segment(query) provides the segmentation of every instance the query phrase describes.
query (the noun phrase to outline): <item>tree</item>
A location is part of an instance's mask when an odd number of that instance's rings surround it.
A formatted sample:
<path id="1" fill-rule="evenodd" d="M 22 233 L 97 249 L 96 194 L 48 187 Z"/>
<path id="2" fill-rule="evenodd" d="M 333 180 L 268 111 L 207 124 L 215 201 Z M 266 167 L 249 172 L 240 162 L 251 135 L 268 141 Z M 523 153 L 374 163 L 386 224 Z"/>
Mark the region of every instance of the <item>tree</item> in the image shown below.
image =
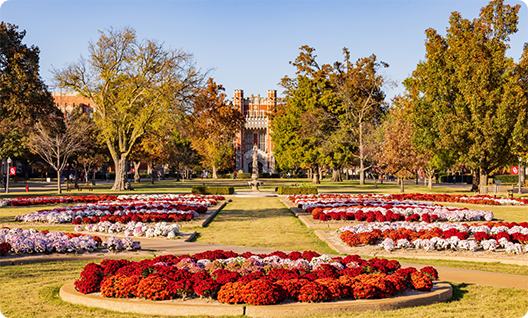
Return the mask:
<path id="1" fill-rule="evenodd" d="M 342 100 L 345 115 L 340 117 L 342 124 L 347 130 L 353 133 L 358 151 L 357 157 L 360 164 L 359 172 L 360 176 L 360 185 L 364 185 L 364 172 L 370 168 L 365 165 L 368 155 L 366 141 L 366 135 L 368 131 L 378 124 L 382 116 L 387 111 L 387 106 L 384 100 L 385 96 L 382 87 L 386 82 L 382 75 L 378 75 L 378 70 L 382 67 L 388 67 L 387 63 L 378 61 L 374 54 L 369 57 L 358 59 L 355 64 L 351 61 L 348 49 L 343 48 L 344 61 L 334 63 L 334 71 L 331 77 L 337 93 Z"/>
<path id="2" fill-rule="evenodd" d="M 188 117 L 188 136 L 191 142 L 191 147 L 201 156 L 203 168 L 211 168 L 213 178 L 217 178 L 217 173 L 218 169 L 227 168 L 231 168 L 234 162 L 234 152 L 233 143 L 236 132 L 243 128 L 244 122 L 244 118 L 241 112 L 228 103 L 222 85 L 217 85 L 212 78 L 209 78 L 206 87 L 199 91 L 193 105 L 193 112 Z"/>
<path id="3" fill-rule="evenodd" d="M 55 107 L 53 98 L 39 75 L 39 48 L 34 46 L 29 47 L 22 42 L 26 34 L 26 31 L 18 31 L 18 27 L 9 23 L 0 22 L 0 157 L 22 157 L 29 152 L 26 142 L 30 132 L 37 121 L 44 121 L 51 117 L 62 117 L 60 111 Z"/>
<path id="4" fill-rule="evenodd" d="M 296 72 L 297 77 L 293 79 L 286 76 L 281 80 L 281 84 L 285 89 L 285 104 L 280 106 L 272 118 L 272 137 L 274 144 L 274 151 L 279 167 L 284 168 L 298 167 L 311 170 L 314 184 L 319 183 L 321 167 L 328 164 L 333 170 L 333 180 L 340 181 L 340 168 L 350 159 L 350 140 L 346 131 L 342 130 L 338 118 L 342 113 L 340 100 L 336 95 L 330 79 L 332 68 L 329 64 L 319 65 L 316 61 L 315 49 L 307 46 L 302 46 L 298 57 L 291 64 L 297 68 Z"/>
<path id="5" fill-rule="evenodd" d="M 55 77 L 60 86 L 74 91 L 92 101 L 95 107 L 94 120 L 99 129 L 101 138 L 105 141 L 116 169 L 116 179 L 112 190 L 120 191 L 130 187 L 126 179 L 129 155 L 139 138 L 149 131 L 158 130 L 167 120 L 181 116 L 188 106 L 195 89 L 201 82 L 202 76 L 193 63 L 191 54 L 178 50 L 166 50 L 162 45 L 150 40 L 138 40 L 135 31 L 129 27 L 121 30 L 111 29 L 107 32 L 100 32 L 100 37 L 97 43 L 89 42 L 89 58 L 85 59 L 81 57 L 79 61 L 61 70 L 55 70 Z"/>
<path id="6" fill-rule="evenodd" d="M 279 165 L 283 169 L 294 167 L 299 167 L 305 169 L 311 169 L 314 184 L 320 183 L 319 178 L 319 171 L 324 159 L 322 149 L 327 136 L 331 133 L 335 122 L 329 112 L 331 106 L 336 100 L 328 80 L 322 77 L 313 78 L 303 75 L 298 75 L 293 88 L 287 91 L 285 108 L 273 117 L 271 129 L 275 156 Z"/>
<path id="7" fill-rule="evenodd" d="M 509 36 L 517 31 L 518 12 L 521 5 L 513 7 L 503 4 L 503 0 L 494 0 L 481 10 L 479 17 L 471 21 L 463 18 L 457 11 L 451 14 L 446 36 L 441 36 L 433 29 L 426 30 L 427 39 L 425 60 L 419 63 L 412 76 L 404 81 L 408 95 L 412 100 L 414 109 L 412 119 L 418 130 L 417 135 L 425 146 L 437 152 L 448 151 L 456 151 L 459 162 L 479 172 L 481 191 L 485 191 L 488 175 L 492 170 L 514 162 L 517 154 L 523 150 L 528 142 L 528 106 L 525 92 L 522 87 L 519 69 L 512 59 L 505 56 L 508 45 Z"/>
<path id="8" fill-rule="evenodd" d="M 407 116 L 404 106 L 400 104 L 400 99 L 398 98 L 394 101 L 394 106 L 380 128 L 383 130 L 383 140 L 375 157 L 380 166 L 385 166 L 385 171 L 398 177 L 400 184 L 400 191 L 404 193 L 404 178 L 412 177 L 413 172 L 428 164 L 428 153 L 424 153 L 412 143 L 413 129 L 412 125 L 406 120 Z"/>
<path id="9" fill-rule="evenodd" d="M 69 158 L 75 153 L 85 151 L 85 140 L 90 128 L 90 119 L 81 114 L 77 116 L 71 116 L 64 121 L 64 123 L 57 121 L 47 125 L 40 123 L 36 125 L 34 133 L 30 135 L 28 144 L 31 151 L 41 156 L 43 160 L 53 168 L 57 173 L 57 190 L 59 194 L 62 193 L 61 188 L 61 173 L 68 162 Z"/>
<path id="10" fill-rule="evenodd" d="M 309 112 L 317 111 L 311 115 L 306 114 L 302 116 L 315 116 L 326 123 L 322 125 L 307 125 L 308 129 L 319 127 L 318 135 L 310 135 L 318 141 L 318 151 L 316 161 L 317 167 L 324 163 L 333 169 L 333 180 L 340 181 L 340 168 L 351 163 L 354 157 L 359 159 L 360 165 L 360 183 L 364 185 L 364 171 L 368 169 L 365 165 L 369 155 L 366 143 L 366 136 L 380 120 L 387 107 L 384 101 L 385 96 L 382 90 L 385 80 L 377 71 L 380 67 L 389 67 L 386 63 L 378 62 L 375 55 L 365 58 L 359 59 L 355 64 L 350 61 L 350 55 L 347 48 L 343 48 L 344 62 L 336 62 L 332 65 L 328 64 L 319 65 L 316 61 L 315 49 L 307 46 L 302 46 L 300 54 L 292 64 L 297 68 L 297 79 L 291 79 L 286 76 L 281 80 L 281 84 L 285 89 L 286 96 L 294 96 L 299 88 L 300 78 L 314 80 L 314 88 L 318 89 L 321 96 L 321 103 Z M 306 151 L 311 152 L 315 150 L 313 145 L 307 147 Z M 304 138 L 299 136 L 288 136 L 284 135 L 286 142 L 291 137 Z M 282 150 L 275 147 L 275 152 Z M 300 147 L 293 143 L 292 147 Z M 298 153 L 295 158 L 299 157 Z"/>

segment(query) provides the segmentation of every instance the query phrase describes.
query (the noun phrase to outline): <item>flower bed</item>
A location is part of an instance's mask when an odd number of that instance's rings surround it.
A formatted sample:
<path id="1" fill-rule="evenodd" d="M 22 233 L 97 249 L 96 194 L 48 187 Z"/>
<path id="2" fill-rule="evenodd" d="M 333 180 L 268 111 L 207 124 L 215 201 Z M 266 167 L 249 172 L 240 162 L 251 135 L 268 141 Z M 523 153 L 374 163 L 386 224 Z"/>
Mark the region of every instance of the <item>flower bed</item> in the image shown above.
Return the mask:
<path id="1" fill-rule="evenodd" d="M 423 221 L 427 223 L 438 221 L 478 221 L 482 220 L 489 221 L 493 220 L 493 215 L 492 211 L 473 210 L 462 208 L 450 207 L 410 201 L 397 201 L 389 198 L 367 195 L 340 195 L 338 196 L 324 196 L 320 198 L 313 197 L 309 198 L 296 198 L 292 197 L 289 199 L 298 204 L 300 208 L 311 213 L 314 220 L 324 221 L 335 220 L 354 220 L 372 222 L 376 221 L 380 222 L 391 221 Z"/>
<path id="2" fill-rule="evenodd" d="M 75 285 L 78 291 L 85 294 L 100 291 L 103 297 L 129 298 L 142 298 L 152 300 L 161 300 L 192 297 L 212 298 L 224 303 L 244 303 L 254 305 L 266 305 L 278 303 L 286 299 L 304 302 L 319 302 L 340 299 L 366 299 L 391 297 L 404 291 L 408 288 L 428 292 L 433 286 L 433 280 L 439 279 L 434 267 L 426 267 L 419 271 L 411 267 L 403 269 L 397 261 L 376 258 L 365 260 L 356 255 L 332 258 L 312 252 L 293 252 L 289 254 L 278 252 L 265 255 L 255 255 L 251 253 L 238 254 L 230 251 L 217 250 L 197 254 L 180 256 L 166 255 L 135 262 L 124 260 L 104 260 L 99 264 L 91 263 L 86 265 Z"/>
<path id="3" fill-rule="evenodd" d="M 120 233 L 126 236 L 145 237 L 150 238 L 159 236 L 163 236 L 171 239 L 180 234 L 178 224 L 169 224 L 166 222 L 159 222 L 152 225 L 148 225 L 144 223 L 131 221 L 126 224 L 122 224 L 118 222 L 112 223 L 108 221 L 104 221 L 96 224 L 91 224 L 85 225 L 85 230 L 91 232 Z M 80 232 L 84 230 L 81 225 L 75 225 L 75 231 Z"/>
<path id="4" fill-rule="evenodd" d="M 106 243 L 103 243 L 100 237 L 96 236 L 85 235 L 77 233 L 60 232 L 38 231 L 34 229 L 24 230 L 17 228 L 11 228 L 4 227 L 0 229 L 0 255 L 5 256 L 10 252 L 15 253 L 69 253 L 92 252 L 101 247 L 107 247 L 109 250 L 114 251 L 125 249 L 129 250 L 140 249 L 140 242 L 133 242 L 131 238 L 125 238 L 121 240 L 111 236 Z"/>
<path id="5" fill-rule="evenodd" d="M 113 200 L 117 199 L 117 197 L 113 195 L 89 195 L 85 196 L 52 196 L 30 197 L 20 197 L 9 199 L 1 199 L 0 201 L 5 203 L 2 205 L 21 206 L 53 204 L 72 203 L 79 202 L 90 203 L 102 201 Z"/>
<path id="6" fill-rule="evenodd" d="M 126 223 L 131 221 L 138 222 L 155 222 L 166 221 L 170 222 L 187 221 L 191 220 L 200 213 L 206 213 L 208 206 L 216 204 L 218 199 L 224 199 L 220 196 L 159 195 L 141 195 L 139 196 L 120 196 L 111 201 L 100 201 L 96 203 L 82 204 L 66 207 L 61 207 L 49 210 L 42 210 L 31 213 L 16 216 L 14 221 L 35 222 L 62 223 L 71 223 L 76 224 L 105 222 L 103 221 Z"/>
<path id="7" fill-rule="evenodd" d="M 291 201 L 301 206 L 306 205 L 307 208 L 311 204 L 328 204 L 331 206 L 336 203 L 343 203 L 352 202 L 358 200 L 374 200 L 386 202 L 389 201 L 421 201 L 444 202 L 466 203 L 486 205 L 521 205 L 528 204 L 528 199 L 518 198 L 512 198 L 498 197 L 486 195 L 477 195 L 473 196 L 461 195 L 437 194 L 430 194 L 413 193 L 409 194 L 359 194 L 355 195 L 347 194 L 329 194 L 307 195 L 296 195 L 286 197 Z"/>
<path id="8" fill-rule="evenodd" d="M 400 248 L 421 248 L 427 251 L 434 250 L 465 250 L 474 251 L 481 249 L 492 251 L 502 248 L 508 253 L 520 254 L 528 251 L 528 223 L 489 222 L 481 225 L 435 223 L 429 224 L 424 223 L 416 224 L 405 222 L 373 222 L 368 224 L 361 224 L 354 226 L 346 226 L 341 228 L 340 239 L 349 246 L 370 245 L 379 243 L 380 247 L 390 251 Z"/>

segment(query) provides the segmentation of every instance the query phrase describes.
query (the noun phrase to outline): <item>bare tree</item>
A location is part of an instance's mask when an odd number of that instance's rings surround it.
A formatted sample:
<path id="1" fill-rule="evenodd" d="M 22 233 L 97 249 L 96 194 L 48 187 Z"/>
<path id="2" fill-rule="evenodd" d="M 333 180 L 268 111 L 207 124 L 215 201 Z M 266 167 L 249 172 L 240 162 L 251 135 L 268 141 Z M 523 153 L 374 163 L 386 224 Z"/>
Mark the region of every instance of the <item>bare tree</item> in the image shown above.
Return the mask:
<path id="1" fill-rule="evenodd" d="M 45 126 L 39 123 L 35 126 L 35 132 L 29 136 L 29 148 L 35 153 L 41 156 L 44 161 L 52 167 L 57 173 L 57 189 L 59 194 L 61 194 L 61 173 L 68 162 L 68 159 L 75 153 L 85 150 L 84 140 L 90 129 L 90 123 L 82 116 L 71 116 L 63 122 L 58 121 L 52 122 L 49 126 Z"/>

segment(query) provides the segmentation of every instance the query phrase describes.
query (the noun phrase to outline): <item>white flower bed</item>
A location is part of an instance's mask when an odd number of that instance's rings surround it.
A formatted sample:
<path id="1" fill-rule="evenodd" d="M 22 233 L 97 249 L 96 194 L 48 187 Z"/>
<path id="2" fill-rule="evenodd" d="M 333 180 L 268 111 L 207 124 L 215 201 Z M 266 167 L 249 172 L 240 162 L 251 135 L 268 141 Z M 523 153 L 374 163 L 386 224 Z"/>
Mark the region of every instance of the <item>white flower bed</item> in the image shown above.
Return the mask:
<path id="1" fill-rule="evenodd" d="M 118 222 L 114 223 L 106 221 L 104 222 L 100 222 L 96 224 L 89 224 L 85 225 L 85 230 L 91 232 L 118 233 L 122 233 L 126 236 L 144 237 L 151 238 L 161 236 L 169 238 L 169 239 L 174 238 L 180 234 L 178 224 L 169 224 L 166 222 L 160 222 L 156 223 L 152 226 L 144 223 L 131 221 L 126 224 L 122 224 Z M 82 226 L 79 225 L 75 226 L 75 231 L 83 231 Z"/>
<path id="2" fill-rule="evenodd" d="M 89 235 L 84 235 L 76 237 L 70 239 L 66 234 L 59 232 L 50 232 L 45 234 L 34 229 L 24 230 L 17 228 L 9 229 L 3 227 L 0 231 L 0 243 L 8 242 L 11 246 L 11 251 L 15 253 L 49 253 L 53 252 L 60 253 L 67 253 L 92 252 L 97 249 L 97 241 Z M 131 250 L 140 248 L 140 242 L 133 242 L 129 237 L 128 240 L 120 242 L 121 249 Z"/>

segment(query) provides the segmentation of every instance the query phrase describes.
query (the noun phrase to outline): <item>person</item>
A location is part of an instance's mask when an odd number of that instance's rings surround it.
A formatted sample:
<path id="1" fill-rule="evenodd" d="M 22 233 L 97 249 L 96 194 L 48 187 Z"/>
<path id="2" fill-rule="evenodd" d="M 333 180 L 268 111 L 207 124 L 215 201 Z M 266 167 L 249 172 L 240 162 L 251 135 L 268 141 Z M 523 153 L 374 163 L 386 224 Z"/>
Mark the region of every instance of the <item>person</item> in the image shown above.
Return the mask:
<path id="1" fill-rule="evenodd" d="M 236 169 L 233 173 L 234 175 L 234 179 L 238 178 L 237 177 L 237 172 Z"/>
<path id="2" fill-rule="evenodd" d="M 291 176 L 290 172 L 288 172 L 287 177 L 289 180 L 291 177 Z"/>
<path id="3" fill-rule="evenodd" d="M 453 175 L 453 184 L 456 184 L 456 175 Z"/>
<path id="4" fill-rule="evenodd" d="M 4 173 L 3 178 L 4 190 L 8 189 L 7 188 L 7 175 L 5 174 Z"/>

